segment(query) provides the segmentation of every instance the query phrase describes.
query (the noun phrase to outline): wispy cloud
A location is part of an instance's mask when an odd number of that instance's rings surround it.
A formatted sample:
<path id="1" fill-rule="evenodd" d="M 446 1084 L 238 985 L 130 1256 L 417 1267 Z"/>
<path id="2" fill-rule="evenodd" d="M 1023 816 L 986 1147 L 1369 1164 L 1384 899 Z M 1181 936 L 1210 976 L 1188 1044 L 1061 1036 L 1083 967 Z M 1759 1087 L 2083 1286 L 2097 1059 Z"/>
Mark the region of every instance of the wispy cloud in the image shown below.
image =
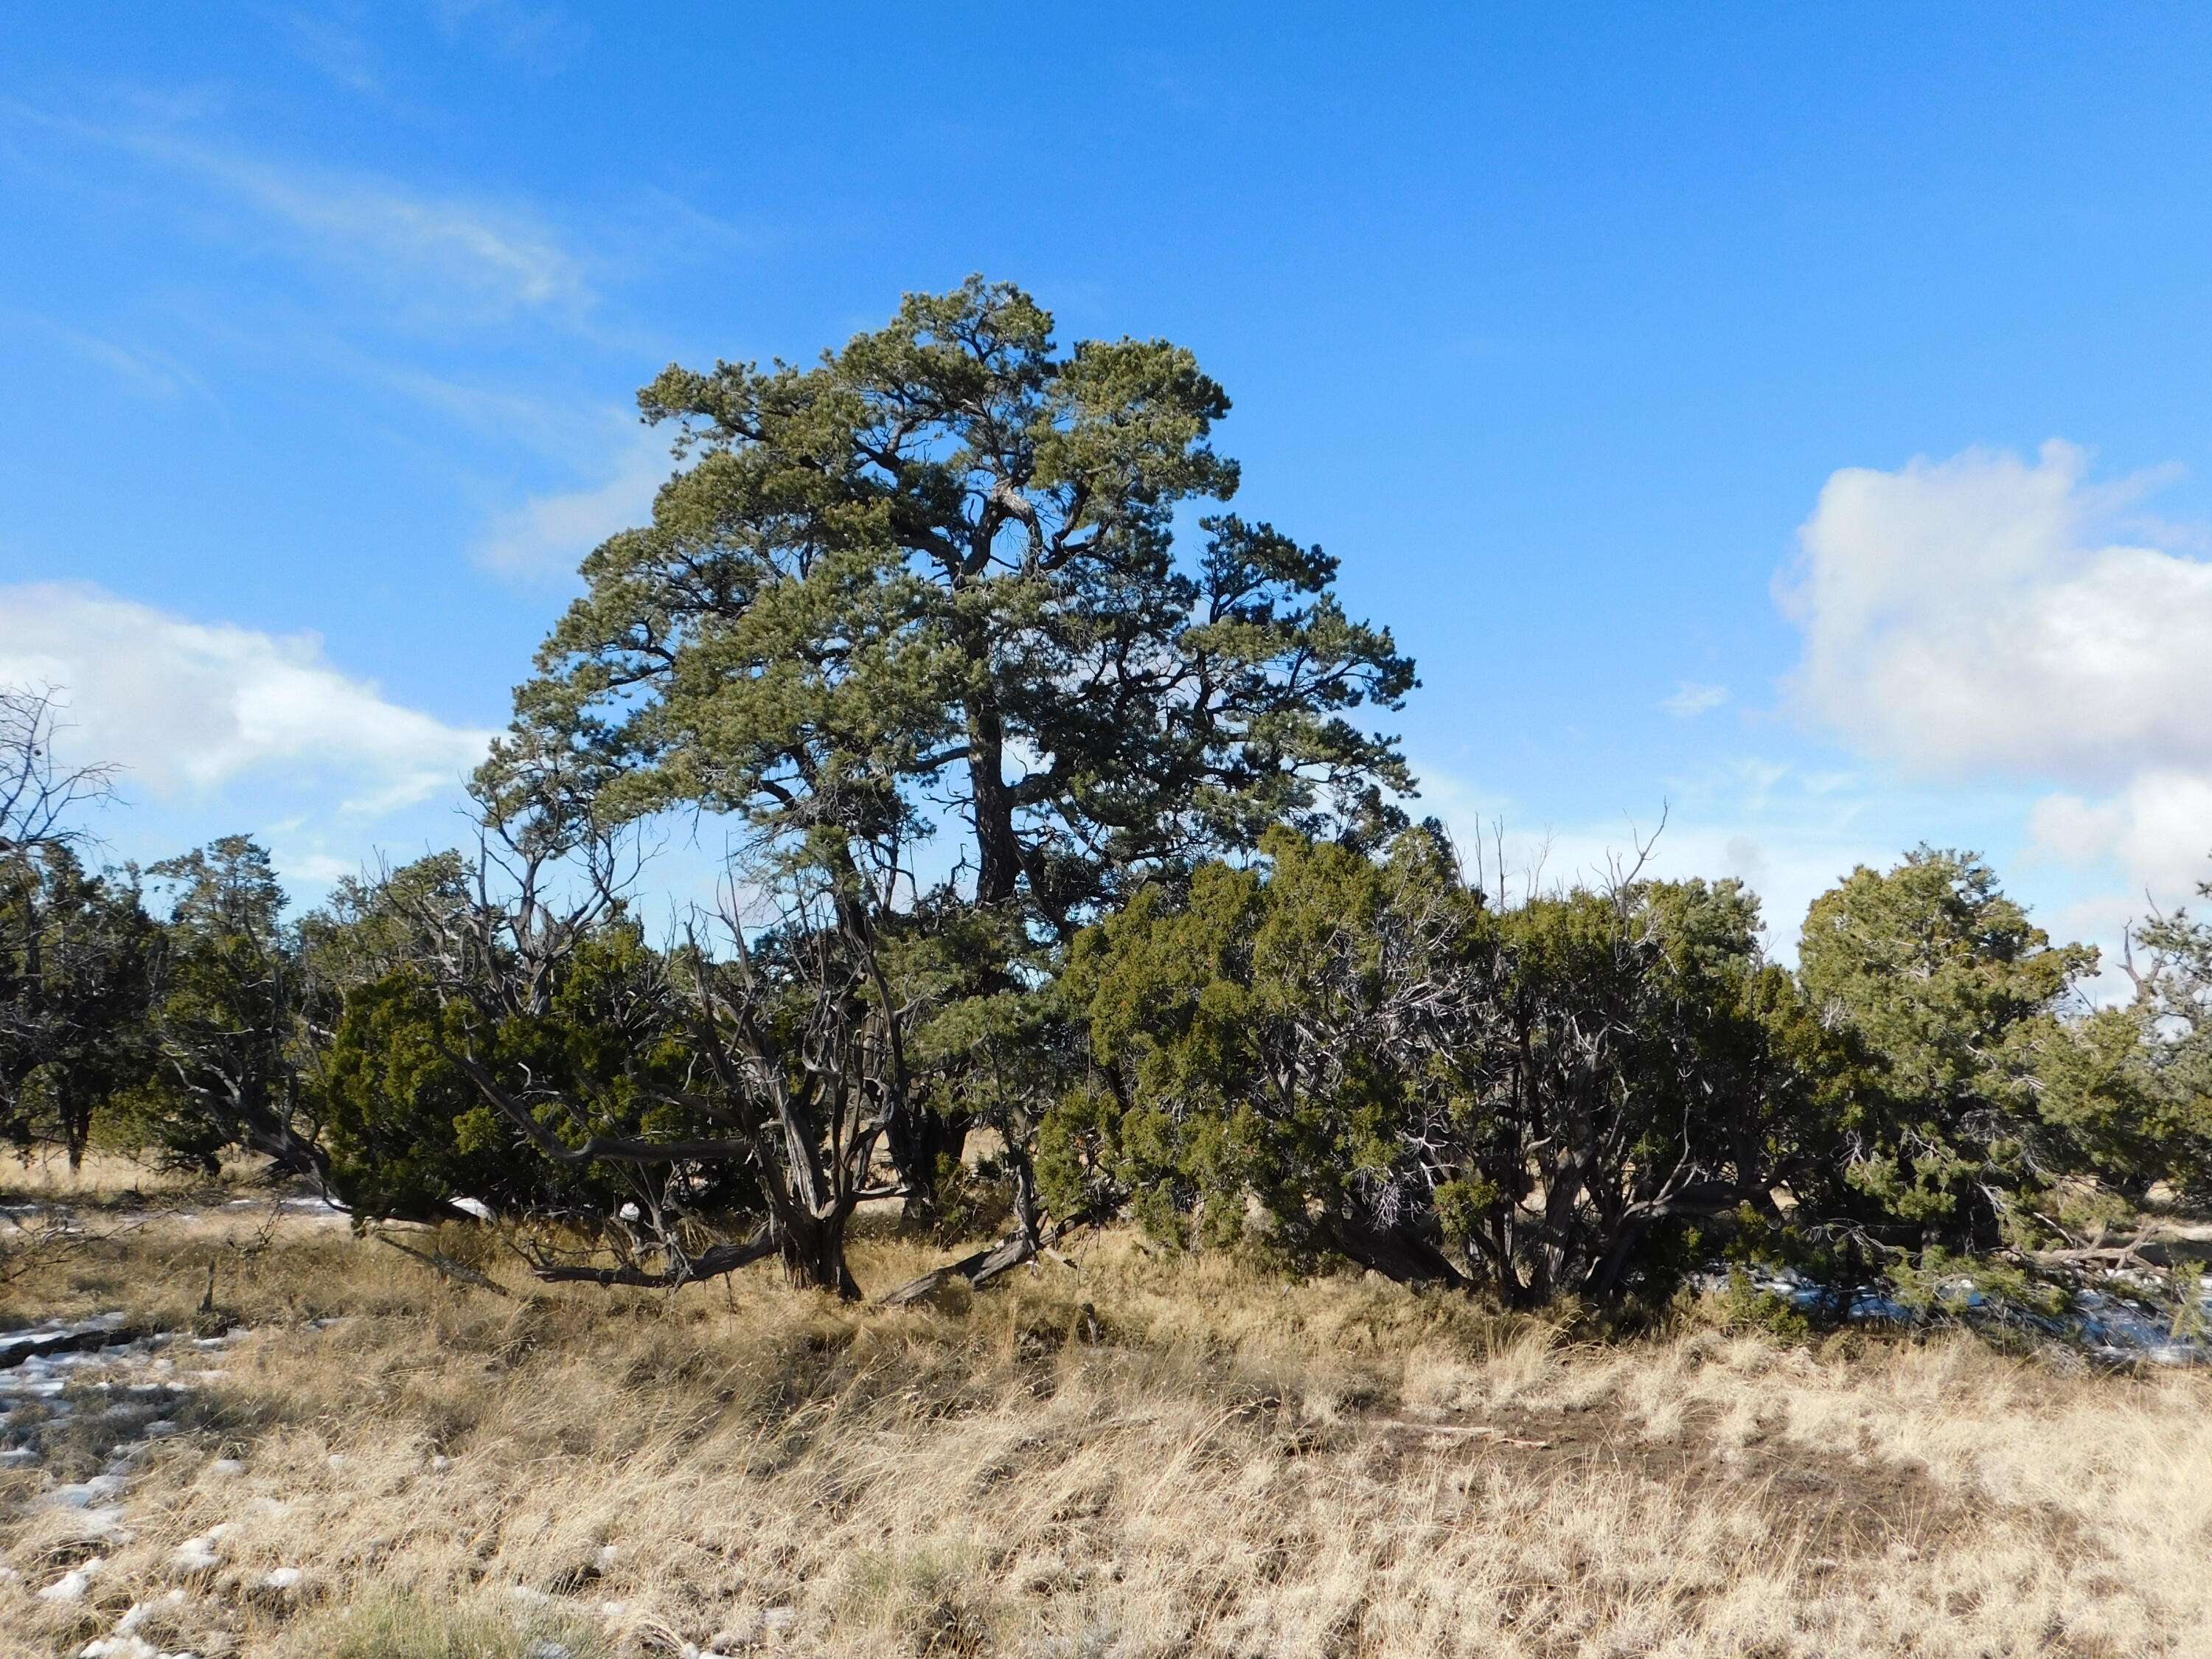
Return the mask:
<path id="1" fill-rule="evenodd" d="M 595 298 L 580 263 L 549 228 L 513 209 L 414 191 L 387 179 L 295 165 L 282 166 L 171 142 L 156 146 L 165 158 L 234 191 L 295 230 L 319 252 L 376 285 L 418 293 L 428 283 L 433 303 L 449 309 L 457 300 L 470 315 L 499 317 L 518 309 L 580 316 Z"/>
<path id="2" fill-rule="evenodd" d="M 435 13 L 448 39 L 473 38 L 483 40 L 500 54 L 541 73 L 556 73 L 587 45 L 590 30 L 557 6 L 512 0 L 436 0 Z"/>
<path id="3" fill-rule="evenodd" d="M 1674 717 L 1682 720 L 1693 719 L 1725 703 L 1729 695 L 1726 687 L 1720 685 L 1683 681 L 1678 682 L 1676 690 L 1662 702 L 1661 707 Z"/>
<path id="4" fill-rule="evenodd" d="M 139 345 L 125 346 L 112 339 L 78 329 L 36 313 L 9 307 L 0 307 L 0 319 L 13 323 L 61 345 L 110 372 L 124 389 L 143 400 L 167 401 L 188 389 L 205 396 L 208 390 L 198 376 L 166 352 Z"/>
<path id="5" fill-rule="evenodd" d="M 666 444 L 657 437 L 638 434 L 627 442 L 611 472 L 603 482 L 574 490 L 538 494 L 496 516 L 474 550 L 479 564 L 514 577 L 539 578 L 569 574 L 586 553 L 617 532 L 649 520 L 655 494 L 670 476 L 672 465 Z"/>
<path id="6" fill-rule="evenodd" d="M 373 94 L 381 88 L 375 56 L 359 30 L 337 17 L 295 9 L 276 15 L 282 38 L 299 58 L 351 91 Z"/>
<path id="7" fill-rule="evenodd" d="M 219 198 L 248 209 L 305 254 L 386 297 L 403 317 L 416 322 L 472 324 L 502 321 L 524 313 L 580 325 L 598 300 L 582 261 L 539 215 L 514 204 L 420 189 L 380 174 L 255 156 L 202 141 L 163 121 L 104 125 L 0 100 L 0 111 L 22 124 L 126 154 L 208 188 Z"/>

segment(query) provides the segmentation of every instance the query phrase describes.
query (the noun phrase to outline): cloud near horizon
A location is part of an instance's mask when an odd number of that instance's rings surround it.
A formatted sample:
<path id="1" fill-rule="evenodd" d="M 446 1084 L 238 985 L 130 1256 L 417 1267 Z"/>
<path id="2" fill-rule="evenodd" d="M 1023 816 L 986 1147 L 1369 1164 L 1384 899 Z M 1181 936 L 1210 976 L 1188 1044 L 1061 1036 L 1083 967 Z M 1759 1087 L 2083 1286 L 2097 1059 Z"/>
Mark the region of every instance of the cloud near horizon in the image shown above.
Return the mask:
<path id="1" fill-rule="evenodd" d="M 2035 806 L 2029 826 L 2037 854 L 2068 864 L 2117 861 L 2133 880 L 2171 899 L 2202 879 L 2212 843 L 2212 562 L 2108 538 L 2118 516 L 2158 479 L 2148 474 L 2102 487 L 2087 483 L 2087 453 L 2055 439 L 2031 462 L 2008 452 L 1974 448 L 1943 461 L 1917 459 L 1893 472 L 1850 467 L 1831 476 L 1800 535 L 1803 555 L 1781 602 L 1805 631 L 1803 658 L 1784 684 L 1793 707 L 1863 755 L 1893 766 L 1906 777 L 1942 782 L 2001 778 L 2057 787 Z"/>
<path id="2" fill-rule="evenodd" d="M 64 738 L 75 760 L 112 763 L 124 769 L 123 786 L 140 785 L 161 798 L 201 797 L 267 775 L 326 779 L 344 792 L 339 811 L 371 818 L 418 804 L 457 784 L 483 755 L 492 732 L 456 726 L 386 699 L 374 684 L 349 676 L 326 660 L 318 635 L 278 636 L 229 624 L 196 623 L 107 592 L 90 584 L 47 582 L 0 587 L 0 680 L 59 688 L 65 703 Z"/>

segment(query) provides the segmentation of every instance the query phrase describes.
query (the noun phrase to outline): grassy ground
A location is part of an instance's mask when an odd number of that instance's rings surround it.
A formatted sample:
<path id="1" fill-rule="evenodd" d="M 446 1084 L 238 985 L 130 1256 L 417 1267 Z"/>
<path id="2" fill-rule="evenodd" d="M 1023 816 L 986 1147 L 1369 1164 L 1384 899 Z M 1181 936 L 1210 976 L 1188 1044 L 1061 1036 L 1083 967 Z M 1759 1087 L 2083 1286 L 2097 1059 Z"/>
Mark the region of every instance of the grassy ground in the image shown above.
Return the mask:
<path id="1" fill-rule="evenodd" d="M 2212 1653 L 2212 1378 L 2107 1376 L 1996 1355 L 1967 1336 L 1914 1345 L 1845 1336 L 1802 1347 L 1697 1327 L 1610 1346 L 1364 1279 L 1281 1285 L 1213 1261 L 1164 1261 L 1123 1236 L 1094 1239 L 1081 1261 L 915 1311 L 883 1314 L 784 1290 L 769 1272 L 672 1296 L 577 1291 L 537 1295 L 462 1229 L 447 1235 L 518 1294 L 453 1287 L 400 1254 L 325 1224 L 242 1212 L 153 1218 L 5 1287 L 7 1322 L 122 1310 L 148 1326 L 190 1327 L 216 1261 L 217 1304 L 247 1330 L 222 1348 L 125 1495 L 130 1542 L 88 1543 L 80 1514 L 36 1503 L 40 1490 L 92 1473 L 106 1452 L 94 1397 L 49 1466 L 0 1474 L 0 1654 L 74 1655 L 125 1618 L 150 1651 L 380 1659 L 676 1651 L 861 1655 L 1919 1655 Z M 888 1237 L 855 1253 L 863 1284 L 886 1287 L 939 1257 Z M 58 1605 L 34 1594 L 94 1553 L 106 1558 L 83 1601 Z M 179 1565 L 175 1548 L 221 1526 L 211 1565 Z"/>

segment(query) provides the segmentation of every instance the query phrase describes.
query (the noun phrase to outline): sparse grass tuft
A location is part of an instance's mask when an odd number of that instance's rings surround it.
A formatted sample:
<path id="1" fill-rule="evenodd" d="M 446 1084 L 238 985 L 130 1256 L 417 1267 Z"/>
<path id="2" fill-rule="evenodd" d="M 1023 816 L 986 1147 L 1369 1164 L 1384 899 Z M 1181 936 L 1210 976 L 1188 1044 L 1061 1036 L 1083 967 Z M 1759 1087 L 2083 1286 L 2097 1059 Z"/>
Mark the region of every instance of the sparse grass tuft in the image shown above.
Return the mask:
<path id="1" fill-rule="evenodd" d="M 577 1616 L 556 1617 L 468 1603 L 432 1602 L 416 1592 L 371 1588 L 335 1614 L 313 1620 L 292 1634 L 284 1644 L 289 1659 L 548 1659 L 562 1653 L 573 1659 L 596 1659 L 606 1650 L 597 1625 Z"/>

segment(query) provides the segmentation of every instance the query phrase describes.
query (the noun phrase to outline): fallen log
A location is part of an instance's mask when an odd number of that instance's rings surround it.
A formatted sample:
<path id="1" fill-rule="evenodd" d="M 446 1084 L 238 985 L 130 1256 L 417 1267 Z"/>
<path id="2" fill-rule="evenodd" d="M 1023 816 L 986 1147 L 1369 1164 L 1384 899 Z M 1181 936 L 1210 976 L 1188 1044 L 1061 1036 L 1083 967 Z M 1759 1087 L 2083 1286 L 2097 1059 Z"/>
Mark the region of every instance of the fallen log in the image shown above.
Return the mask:
<path id="1" fill-rule="evenodd" d="M 1416 1432 L 1465 1437 L 1481 1439 L 1490 1443 L 1533 1449 L 1548 1449 L 1551 1444 L 1550 1441 L 1517 1437 L 1503 1429 L 1490 1425 L 1468 1425 L 1416 1422 L 1396 1419 L 1375 1419 L 1378 1425 Z"/>
<path id="2" fill-rule="evenodd" d="M 138 1340 L 146 1333 L 123 1323 L 95 1322 L 57 1331 L 20 1333 L 0 1338 L 0 1369 L 14 1369 L 29 1359 L 61 1353 L 90 1352 L 112 1346 L 122 1346 Z"/>
<path id="3" fill-rule="evenodd" d="M 880 1308 L 904 1306 L 927 1299 L 956 1278 L 964 1279 L 971 1287 L 980 1288 L 992 1279 L 1037 1255 L 1039 1249 L 1033 1241 L 1018 1233 L 992 1247 L 921 1275 L 878 1297 L 876 1305 Z"/>
<path id="4" fill-rule="evenodd" d="M 413 1248 L 385 1233 L 373 1235 L 380 1241 L 425 1264 L 449 1280 L 486 1291 L 503 1297 L 512 1296 L 507 1289 L 482 1273 L 454 1260 L 437 1249 L 422 1250 Z"/>
<path id="5" fill-rule="evenodd" d="M 533 1261 L 531 1272 L 542 1281 L 665 1290 L 674 1289 L 730 1273 L 776 1253 L 781 1245 L 766 1230 L 743 1243 L 715 1244 L 696 1256 L 676 1255 L 666 1268 L 654 1271 L 632 1266 L 594 1267 Z"/>

